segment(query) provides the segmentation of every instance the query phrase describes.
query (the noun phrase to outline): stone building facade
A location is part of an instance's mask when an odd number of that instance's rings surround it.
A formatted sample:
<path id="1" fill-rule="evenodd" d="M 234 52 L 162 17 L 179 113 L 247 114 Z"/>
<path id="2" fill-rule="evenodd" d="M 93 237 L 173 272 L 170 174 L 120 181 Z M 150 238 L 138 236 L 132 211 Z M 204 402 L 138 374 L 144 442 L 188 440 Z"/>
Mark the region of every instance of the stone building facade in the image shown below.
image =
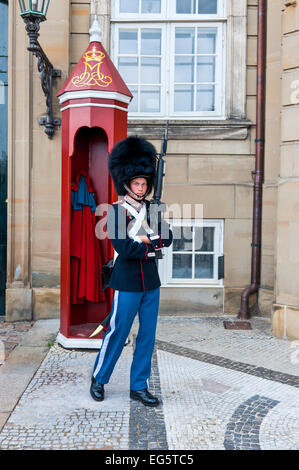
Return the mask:
<path id="1" fill-rule="evenodd" d="M 141 78 L 133 87 L 140 100 L 139 110 L 136 103 L 129 111 L 128 133 L 142 135 L 151 140 L 158 150 L 166 119 L 170 122 L 166 174 L 163 198 L 169 209 L 166 217 L 172 222 L 182 219 L 181 225 L 193 224 L 196 217 L 192 211 L 197 203 L 202 206 L 207 245 L 200 250 L 196 248 L 196 241 L 176 244 L 166 256 L 160 269 L 162 283 L 161 296 L 161 312 L 206 315 L 238 314 L 242 291 L 250 284 L 253 186 L 252 173 L 255 167 L 257 42 L 257 0 L 220 0 L 210 3 L 210 14 L 205 12 L 205 1 L 177 1 L 177 11 L 172 10 L 176 1 L 129 2 L 131 11 L 124 0 L 51 0 L 47 21 L 41 24 L 40 42 L 54 66 L 62 71 L 62 77 L 54 80 L 54 97 L 88 46 L 90 21 L 97 14 L 103 33 L 103 44 L 116 65 L 130 78 L 134 61 L 147 62 L 142 53 L 129 54 L 125 61 L 119 48 L 121 31 L 125 31 L 125 47 L 131 48 L 128 34 L 144 30 L 162 30 L 160 65 L 161 82 L 160 109 L 156 110 L 158 87 L 146 88 Z M 9 2 L 8 123 L 8 153 L 6 318 L 10 320 L 52 317 L 59 316 L 60 256 L 61 129 L 57 129 L 52 141 L 48 139 L 38 121 L 46 109 L 35 60 L 26 50 L 27 38 L 17 1 Z M 299 234 L 298 203 L 299 185 L 296 152 L 299 148 L 299 131 L 297 126 L 299 57 L 296 52 L 299 42 L 299 5 L 295 2 L 272 0 L 268 2 L 267 19 L 266 127 L 265 144 L 265 171 L 263 187 L 261 284 L 258 294 L 250 297 L 250 306 L 253 312 L 272 317 L 274 334 L 299 339 L 299 249 L 296 242 Z M 185 108 L 190 88 L 177 85 L 179 73 L 188 71 L 192 57 L 197 59 L 197 76 L 213 74 L 216 85 L 199 85 L 195 99 L 206 101 L 206 107 Z M 201 69 L 200 42 L 188 59 L 175 62 L 178 52 L 175 48 L 186 47 L 188 34 L 199 34 L 205 26 L 212 36 L 217 29 L 217 39 L 215 48 Z M 224 255 L 224 274 L 218 273 L 218 257 Z M 60 117 L 59 101 L 54 98 L 54 115 Z M 176 27 L 185 30 L 183 35 L 171 36 Z M 184 204 L 192 209 L 179 210 Z M 191 3 L 197 9 L 193 15 Z"/>

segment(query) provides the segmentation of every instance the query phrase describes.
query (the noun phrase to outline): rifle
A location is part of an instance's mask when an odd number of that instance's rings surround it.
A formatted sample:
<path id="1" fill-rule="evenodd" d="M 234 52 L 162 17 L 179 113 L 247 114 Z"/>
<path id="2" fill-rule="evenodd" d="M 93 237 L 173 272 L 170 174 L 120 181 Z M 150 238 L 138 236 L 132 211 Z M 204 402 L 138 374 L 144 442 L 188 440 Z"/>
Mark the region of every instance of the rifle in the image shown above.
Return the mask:
<path id="1" fill-rule="evenodd" d="M 151 203 L 161 205 L 161 200 L 163 188 L 164 180 L 165 173 L 166 163 L 163 159 L 167 152 L 168 134 L 168 121 L 166 121 L 166 126 L 164 131 L 164 135 L 162 135 L 161 142 L 161 150 L 159 155 L 158 153 L 158 160 L 157 167 L 156 176 L 154 184 L 154 194 Z"/>
<path id="2" fill-rule="evenodd" d="M 161 225 L 161 213 L 165 211 L 166 207 L 165 203 L 161 202 L 162 192 L 163 192 L 164 182 L 166 163 L 163 159 L 167 152 L 168 134 L 168 121 L 166 121 L 166 126 L 163 134 L 161 140 L 161 149 L 160 154 L 157 154 L 157 164 L 156 175 L 154 183 L 154 192 L 153 197 L 150 201 L 150 221 L 154 231 L 158 234 L 159 228 Z M 112 312 L 111 311 L 107 317 L 104 320 L 89 337 L 90 338 L 94 337 L 102 331 L 105 326 L 109 323 Z M 155 249 L 156 259 L 162 259 L 163 257 L 161 249 Z M 107 266 L 111 268 L 111 267 L 108 262 Z"/>
<path id="3" fill-rule="evenodd" d="M 151 226 L 155 233 L 159 233 L 159 227 L 161 227 L 161 213 L 166 211 L 166 205 L 161 200 L 163 190 L 164 186 L 164 179 L 165 175 L 166 163 L 163 157 L 167 154 L 168 132 L 168 121 L 166 121 L 165 129 L 161 139 L 161 149 L 160 154 L 157 155 L 157 164 L 156 175 L 154 183 L 154 192 L 153 197 L 150 201 L 150 218 Z M 162 259 L 163 257 L 161 249 L 156 249 L 155 251 L 157 259 Z"/>

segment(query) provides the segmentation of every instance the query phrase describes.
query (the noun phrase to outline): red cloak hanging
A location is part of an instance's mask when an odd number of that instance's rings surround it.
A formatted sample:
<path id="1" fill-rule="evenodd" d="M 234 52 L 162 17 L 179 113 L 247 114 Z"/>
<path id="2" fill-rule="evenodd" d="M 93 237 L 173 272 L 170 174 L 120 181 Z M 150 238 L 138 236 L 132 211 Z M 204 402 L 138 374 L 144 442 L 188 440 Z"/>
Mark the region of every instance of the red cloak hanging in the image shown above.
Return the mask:
<path id="1" fill-rule="evenodd" d="M 80 210 L 72 210 L 71 245 L 71 303 L 76 304 L 81 304 L 87 301 L 97 303 L 102 301 L 106 301 L 105 293 L 101 291 L 101 271 L 102 261 L 100 251 L 99 241 L 96 236 L 95 229 L 95 213 L 94 208 L 90 205 L 86 205 L 90 199 L 91 194 L 87 194 Z M 83 172 L 78 172 L 72 187 L 73 192 L 80 190 L 80 179 L 83 175 L 89 193 L 95 193 L 88 175 Z"/>

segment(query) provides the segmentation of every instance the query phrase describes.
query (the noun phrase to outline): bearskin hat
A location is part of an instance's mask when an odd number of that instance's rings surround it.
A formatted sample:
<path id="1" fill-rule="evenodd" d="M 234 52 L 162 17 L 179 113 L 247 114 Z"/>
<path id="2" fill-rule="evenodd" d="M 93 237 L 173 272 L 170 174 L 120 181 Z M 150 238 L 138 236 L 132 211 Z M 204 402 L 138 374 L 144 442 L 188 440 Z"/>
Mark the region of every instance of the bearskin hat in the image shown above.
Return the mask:
<path id="1" fill-rule="evenodd" d="M 125 186 L 129 187 L 130 181 L 134 178 L 139 177 L 143 177 L 147 178 L 148 184 L 147 195 L 151 192 L 153 186 L 156 173 L 156 165 L 157 159 L 155 147 L 149 142 L 143 138 L 132 136 L 130 136 L 118 142 L 113 148 L 110 154 L 108 162 L 108 167 L 116 190 L 119 196 L 126 195 L 128 191 Z"/>

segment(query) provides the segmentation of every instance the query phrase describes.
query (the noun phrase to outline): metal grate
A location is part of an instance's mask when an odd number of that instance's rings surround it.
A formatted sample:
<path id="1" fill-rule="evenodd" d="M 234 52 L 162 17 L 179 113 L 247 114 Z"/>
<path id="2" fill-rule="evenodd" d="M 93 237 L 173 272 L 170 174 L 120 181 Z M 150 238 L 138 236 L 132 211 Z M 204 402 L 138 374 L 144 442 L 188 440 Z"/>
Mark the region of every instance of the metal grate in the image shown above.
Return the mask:
<path id="1" fill-rule="evenodd" d="M 225 321 L 223 322 L 224 326 L 225 329 L 236 330 L 247 330 L 252 329 L 252 327 L 249 321 L 244 321 L 244 320 L 242 321 Z"/>

